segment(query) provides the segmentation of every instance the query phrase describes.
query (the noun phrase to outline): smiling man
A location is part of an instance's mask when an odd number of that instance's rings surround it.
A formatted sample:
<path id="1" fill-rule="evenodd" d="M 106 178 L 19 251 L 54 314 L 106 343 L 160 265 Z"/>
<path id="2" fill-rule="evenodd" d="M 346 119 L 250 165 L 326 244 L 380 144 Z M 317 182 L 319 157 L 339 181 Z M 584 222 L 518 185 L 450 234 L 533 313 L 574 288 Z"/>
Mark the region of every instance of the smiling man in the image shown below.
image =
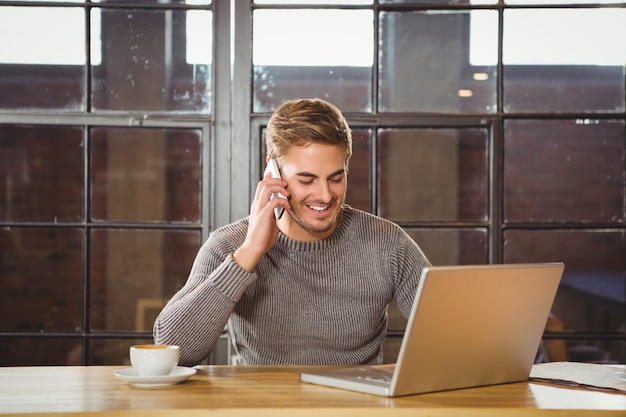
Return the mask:
<path id="1" fill-rule="evenodd" d="M 257 187 L 249 216 L 214 231 L 199 251 L 186 284 L 168 303 L 157 318 L 154 327 L 155 343 L 180 345 L 181 365 L 191 366 L 201 362 L 209 355 L 227 323 L 235 351 L 241 364 L 323 364 L 330 365 L 377 364 L 382 362 L 382 345 L 387 325 L 387 307 L 394 298 L 405 316 L 409 314 L 422 270 L 430 264 L 416 243 L 396 224 L 346 205 L 347 177 L 352 148 L 351 130 L 341 112 L 331 104 L 318 98 L 287 101 L 277 109 L 270 119 L 266 131 L 267 156 L 277 162 L 282 177 L 275 179 L 268 170 Z M 279 206 L 285 209 L 284 215 L 277 220 L 273 210 Z"/>
<path id="2" fill-rule="evenodd" d="M 294 148 L 286 155 L 280 158 L 283 174 L 290 184 L 289 191 L 291 195 L 289 215 L 279 222 L 279 227 L 284 226 L 284 233 L 298 240 L 310 241 L 322 239 L 331 234 L 336 226 L 347 189 L 347 176 L 343 152 L 341 148 L 331 145 L 313 143 L 307 146 Z"/>

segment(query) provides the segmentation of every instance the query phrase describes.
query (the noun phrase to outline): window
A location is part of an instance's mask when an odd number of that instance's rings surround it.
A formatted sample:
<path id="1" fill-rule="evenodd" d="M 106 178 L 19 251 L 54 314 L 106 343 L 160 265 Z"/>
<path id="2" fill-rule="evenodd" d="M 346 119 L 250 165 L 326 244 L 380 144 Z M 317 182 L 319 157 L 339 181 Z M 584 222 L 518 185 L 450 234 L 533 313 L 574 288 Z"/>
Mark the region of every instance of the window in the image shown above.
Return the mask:
<path id="1" fill-rule="evenodd" d="M 16 2 L 0 0 L 0 313 L 0 365 L 118 364 L 127 358 L 128 345 L 151 340 L 151 324 L 165 301 L 184 283 L 199 246 L 214 228 L 245 216 L 264 165 L 263 130 L 272 111 L 285 99 L 316 96 L 329 100 L 343 110 L 354 132 L 354 150 L 348 180 L 348 204 L 398 222 L 417 242 L 435 265 L 516 262 L 565 261 L 566 271 L 552 311 L 563 325 L 562 330 L 547 329 L 545 339 L 565 342 L 568 361 L 625 362 L 626 324 L 626 88 L 624 36 L 626 8 L 621 1 L 404 1 L 400 0 L 294 1 L 125 0 Z M 393 362 L 405 322 L 392 307 L 384 361 Z"/>
<path id="2" fill-rule="evenodd" d="M 498 5 L 496 1 L 449 2 L 381 1 L 373 5 L 342 2 L 311 9 L 311 2 L 267 2 L 241 8 L 241 13 L 254 13 L 251 154 L 259 154 L 254 173 L 258 176 L 263 166 L 263 126 L 272 110 L 286 98 L 316 96 L 334 101 L 346 114 L 357 135 L 349 179 L 347 202 L 399 223 L 416 239 L 434 264 L 564 261 L 567 269 L 552 312 L 563 324 L 564 333 L 546 334 L 547 340 L 565 338 L 569 360 L 614 361 L 623 362 L 626 308 L 625 221 L 626 158 L 624 45 L 614 39 L 623 39 L 626 17 L 623 6 L 604 7 L 576 2 L 520 2 Z M 343 59 L 370 48 L 370 34 L 362 35 L 359 45 L 351 44 L 352 35 L 371 23 L 373 30 L 373 63 L 355 57 L 337 64 L 327 61 L 343 47 Z M 328 17 L 344 15 L 344 28 L 353 13 L 349 34 L 342 34 Z M 403 321 L 392 308 L 390 328 L 393 335 L 402 333 Z M 393 361 L 398 338 L 389 337 L 385 360 Z M 325 40 L 309 28 L 330 27 L 334 41 Z M 305 61 L 297 62 L 300 44 L 307 53 Z M 374 12 L 373 17 L 358 19 L 358 12 Z M 264 29 L 280 37 L 259 36 Z M 288 50 L 280 49 L 286 44 L 295 46 Z"/>
<path id="3" fill-rule="evenodd" d="M 4 114 L 0 124 L 0 253 L 0 291 L 1 295 L 0 348 L 2 365 L 71 364 L 115 364 L 126 360 L 128 345 L 152 339 L 152 322 L 166 301 L 183 283 L 196 253 L 209 230 L 213 213 L 207 193 L 212 178 L 209 170 L 213 109 L 213 10 L 209 2 L 162 4 L 155 2 L 136 2 L 131 5 L 110 1 L 87 6 L 82 1 L 65 8 L 51 4 L 0 6 L 1 41 L 0 54 L 0 106 Z"/>

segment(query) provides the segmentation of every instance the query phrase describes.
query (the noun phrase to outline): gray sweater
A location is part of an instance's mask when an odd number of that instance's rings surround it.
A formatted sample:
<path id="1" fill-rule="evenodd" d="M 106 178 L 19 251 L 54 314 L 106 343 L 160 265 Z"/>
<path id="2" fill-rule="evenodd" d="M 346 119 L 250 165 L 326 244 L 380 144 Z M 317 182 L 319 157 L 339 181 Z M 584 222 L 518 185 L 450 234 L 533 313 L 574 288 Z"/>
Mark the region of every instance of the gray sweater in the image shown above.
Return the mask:
<path id="1" fill-rule="evenodd" d="M 312 242 L 295 241 L 280 233 L 275 244 L 260 261 L 253 273 L 245 271 L 234 262 L 232 254 L 244 241 L 248 225 L 247 218 L 225 226 L 213 232 L 199 251 L 186 284 L 165 306 L 154 324 L 154 341 L 160 344 L 178 344 L 181 348 L 181 366 L 193 366 L 207 357 L 228 323 L 234 347 L 241 364 L 333 364 L 374 364 L 382 362 L 382 342 L 386 333 L 388 305 L 394 298 L 405 316 L 409 314 L 422 269 L 430 264 L 418 246 L 400 227 L 389 221 L 344 205 L 338 226 L 334 233 L 324 240 Z"/>

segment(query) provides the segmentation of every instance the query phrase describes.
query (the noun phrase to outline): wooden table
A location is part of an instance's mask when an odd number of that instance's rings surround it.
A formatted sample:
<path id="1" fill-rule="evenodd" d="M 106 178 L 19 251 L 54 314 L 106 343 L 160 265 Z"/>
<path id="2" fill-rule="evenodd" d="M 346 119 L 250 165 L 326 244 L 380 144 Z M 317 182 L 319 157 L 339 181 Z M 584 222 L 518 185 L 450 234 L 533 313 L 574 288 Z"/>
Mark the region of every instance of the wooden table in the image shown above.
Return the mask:
<path id="1" fill-rule="evenodd" d="M 594 416 L 626 416 L 626 395 L 565 387 L 532 382 L 517 383 L 393 398 L 386 398 L 302 383 L 298 374 L 307 367 L 198 366 L 198 373 L 180 384 L 156 389 L 139 389 L 120 381 L 113 375 L 113 371 L 124 367 L 69 367 L 0 367 L 0 414 L 42 415 L 78 413 L 83 415 L 142 416 L 191 416 L 208 415 L 231 416 L 292 416 L 296 415 L 332 417 L 337 416 L 380 416 L 384 410 L 384 416 L 499 416 L 533 416 L 542 415 L 568 417 Z"/>

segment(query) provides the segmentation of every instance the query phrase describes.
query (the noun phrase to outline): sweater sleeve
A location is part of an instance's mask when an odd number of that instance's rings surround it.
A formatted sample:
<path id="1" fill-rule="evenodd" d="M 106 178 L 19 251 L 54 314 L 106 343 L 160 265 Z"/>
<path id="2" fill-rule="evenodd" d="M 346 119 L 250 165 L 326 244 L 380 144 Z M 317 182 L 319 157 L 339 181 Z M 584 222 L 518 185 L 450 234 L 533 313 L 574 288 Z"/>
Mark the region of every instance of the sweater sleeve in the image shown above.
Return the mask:
<path id="1" fill-rule="evenodd" d="M 221 335 L 236 304 L 247 287 L 256 280 L 256 275 L 241 268 L 232 257 L 234 247 L 218 236 L 211 236 L 199 251 L 186 284 L 169 301 L 156 319 L 153 330 L 155 343 L 180 345 L 181 352 L 180 365 L 185 366 L 193 366 L 203 361 L 211 352 Z"/>
<path id="2" fill-rule="evenodd" d="M 410 314 L 423 269 L 432 265 L 415 241 L 402 229 L 398 227 L 397 242 L 394 261 L 396 271 L 394 275 L 396 279 L 394 296 L 404 316 L 408 318 Z"/>

